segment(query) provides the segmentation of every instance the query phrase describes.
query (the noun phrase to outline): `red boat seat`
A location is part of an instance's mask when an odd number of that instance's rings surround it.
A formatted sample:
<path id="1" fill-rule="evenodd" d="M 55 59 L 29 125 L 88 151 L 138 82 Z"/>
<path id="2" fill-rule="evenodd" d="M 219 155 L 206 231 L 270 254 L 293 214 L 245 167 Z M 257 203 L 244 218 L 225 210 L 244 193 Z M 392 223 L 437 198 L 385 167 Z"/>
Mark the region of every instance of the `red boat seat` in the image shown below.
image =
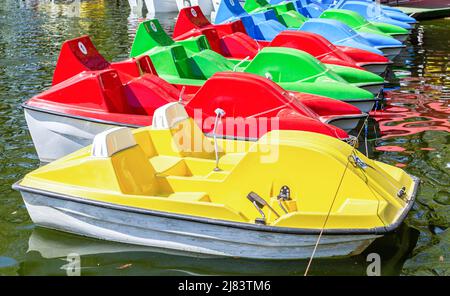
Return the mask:
<path id="1" fill-rule="evenodd" d="M 197 29 L 197 30 L 214 27 L 220 32 L 224 34 L 230 34 L 238 32 L 247 33 L 244 26 L 240 20 L 228 23 L 212 25 L 209 21 L 205 16 L 199 6 L 194 6 L 181 9 L 178 15 L 176 24 L 174 28 L 173 37 L 177 37 L 189 31 Z"/>
<path id="2" fill-rule="evenodd" d="M 105 70 L 91 71 L 85 71 L 76 76 L 67 79 L 62 82 L 55 85 L 50 89 L 37 96 L 38 99 L 56 103 L 69 104 L 73 104 L 75 110 L 77 107 L 98 109 L 112 113 L 130 113 L 132 112 L 128 104 L 124 89 L 122 83 L 116 70 L 110 69 Z"/>
<path id="3" fill-rule="evenodd" d="M 53 88 L 36 97 L 57 103 L 70 104 L 86 108 L 93 108 L 102 110 L 108 113 L 117 113 L 143 115 L 152 115 L 155 109 L 169 102 L 178 100 L 179 91 L 173 86 L 157 76 L 155 69 L 149 57 L 145 56 L 114 63 L 109 63 L 97 50 L 88 36 L 78 38 L 67 41 L 63 44 L 58 60 L 53 79 Z"/>
<path id="4" fill-rule="evenodd" d="M 211 49 L 223 55 L 228 57 L 232 56 L 238 58 L 243 58 L 248 57 L 252 58 L 257 54 L 260 47 L 257 42 L 247 35 L 247 33 L 241 21 L 239 20 L 229 23 L 217 25 L 212 25 L 203 14 L 199 6 L 194 6 L 192 7 L 187 7 L 180 10 L 174 30 L 173 37 L 177 40 L 182 40 L 187 38 L 201 35 L 205 35 L 211 47 Z"/>

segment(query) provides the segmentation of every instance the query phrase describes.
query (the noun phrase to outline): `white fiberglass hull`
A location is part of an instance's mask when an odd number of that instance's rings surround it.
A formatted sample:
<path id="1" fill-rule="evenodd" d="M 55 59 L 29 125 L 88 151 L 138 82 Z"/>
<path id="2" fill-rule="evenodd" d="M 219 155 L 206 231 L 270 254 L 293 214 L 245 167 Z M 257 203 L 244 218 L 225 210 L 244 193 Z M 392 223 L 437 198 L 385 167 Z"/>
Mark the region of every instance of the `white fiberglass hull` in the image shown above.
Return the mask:
<path id="1" fill-rule="evenodd" d="M 373 100 L 347 100 L 349 101 L 343 100 L 343 101 L 356 107 L 362 112 L 364 113 L 368 113 L 373 109 L 375 105 L 376 99 L 371 99 Z"/>
<path id="2" fill-rule="evenodd" d="M 379 75 L 385 72 L 390 63 L 378 63 L 380 64 L 372 63 L 374 64 L 369 64 L 359 65 L 361 66 L 366 70 L 375 74 Z"/>
<path id="3" fill-rule="evenodd" d="M 310 257 L 318 238 L 318 234 L 296 234 L 232 227 L 218 223 L 204 223 L 179 217 L 175 214 L 162 215 L 154 212 L 93 202 L 77 200 L 65 197 L 61 198 L 47 193 L 31 192 L 19 188 L 31 218 L 35 224 L 44 227 L 94 238 L 123 243 L 160 248 L 190 253 L 224 257 L 234 257 L 258 259 L 304 259 Z M 314 258 L 333 257 L 337 256 L 342 257 L 360 254 L 364 250 L 380 235 L 370 234 L 323 234 Z"/>
<path id="4" fill-rule="evenodd" d="M 379 47 L 378 49 L 382 51 L 384 55 L 385 56 L 391 60 L 394 60 L 395 57 L 397 57 L 405 46 L 400 46 L 398 47 Z"/>
<path id="5" fill-rule="evenodd" d="M 362 120 L 364 120 L 367 116 L 366 112 L 361 114 L 353 115 L 331 116 L 333 117 L 322 117 L 320 118 L 322 122 L 335 126 L 347 132 L 348 133 L 357 128 Z"/>
<path id="6" fill-rule="evenodd" d="M 392 35 L 392 37 L 399 41 L 403 43 L 408 39 L 409 35 L 410 34 L 396 34 Z"/>
<path id="7" fill-rule="evenodd" d="M 362 84 L 356 85 L 359 87 L 367 91 L 368 91 L 374 95 L 378 95 L 383 88 L 384 87 L 384 83 L 374 83 L 372 84 Z"/>
<path id="8" fill-rule="evenodd" d="M 55 160 L 80 149 L 88 145 L 92 144 L 92 141 L 96 134 L 117 126 L 110 124 L 86 121 L 86 120 L 56 115 L 49 113 L 37 111 L 25 108 L 24 111 L 26 120 L 36 151 L 41 162 L 49 162 Z"/>

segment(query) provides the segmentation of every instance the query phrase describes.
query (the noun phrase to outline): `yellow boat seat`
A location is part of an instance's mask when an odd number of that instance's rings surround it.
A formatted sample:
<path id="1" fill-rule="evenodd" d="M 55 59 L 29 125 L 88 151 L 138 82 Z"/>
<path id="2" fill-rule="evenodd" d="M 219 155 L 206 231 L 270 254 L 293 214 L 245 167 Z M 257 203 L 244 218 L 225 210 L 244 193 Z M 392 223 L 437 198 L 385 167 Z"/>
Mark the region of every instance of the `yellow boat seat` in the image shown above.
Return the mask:
<path id="1" fill-rule="evenodd" d="M 157 176 L 162 176 L 175 175 L 184 176 L 188 175 L 184 164 L 182 159 L 178 157 L 158 155 L 151 158 L 149 160 L 156 172 Z"/>

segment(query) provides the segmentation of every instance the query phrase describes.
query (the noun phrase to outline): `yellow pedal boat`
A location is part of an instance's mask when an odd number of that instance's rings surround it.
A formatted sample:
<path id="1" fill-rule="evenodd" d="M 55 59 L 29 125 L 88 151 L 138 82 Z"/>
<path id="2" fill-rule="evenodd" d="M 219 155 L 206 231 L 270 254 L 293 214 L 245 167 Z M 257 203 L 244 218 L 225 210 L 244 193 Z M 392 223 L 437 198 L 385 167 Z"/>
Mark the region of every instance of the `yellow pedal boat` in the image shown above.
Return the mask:
<path id="1" fill-rule="evenodd" d="M 12 187 L 20 191 L 32 220 L 38 225 L 94 238 L 200 254 L 265 259 L 298 259 L 310 257 L 321 233 L 315 257 L 349 256 L 359 254 L 376 238 L 397 228 L 406 216 L 414 201 L 419 179 L 409 175 L 399 168 L 368 159 L 349 145 L 334 138 L 315 133 L 279 130 L 269 132 L 256 142 L 206 138 L 179 103 L 171 103 L 158 109 L 155 113 L 152 126 L 133 130 L 121 127 L 105 131 L 95 137 L 93 144 L 31 172 Z"/>

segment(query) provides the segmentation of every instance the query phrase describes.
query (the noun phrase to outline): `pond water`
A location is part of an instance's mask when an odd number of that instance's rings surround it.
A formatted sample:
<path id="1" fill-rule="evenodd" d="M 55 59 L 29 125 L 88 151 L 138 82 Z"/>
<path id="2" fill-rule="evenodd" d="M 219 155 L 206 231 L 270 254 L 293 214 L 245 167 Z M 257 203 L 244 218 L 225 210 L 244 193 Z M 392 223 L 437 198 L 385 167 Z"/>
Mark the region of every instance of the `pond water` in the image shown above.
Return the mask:
<path id="1" fill-rule="evenodd" d="M 127 0 L 103 0 L 82 1 L 79 9 L 73 10 L 70 1 L 4 0 L 0 4 L 0 198 L 0 275 L 65 275 L 64 260 L 69 253 L 81 254 L 82 275 L 133 275 L 250 274 L 274 275 L 279 274 L 302 275 L 307 263 L 303 261 L 259 261 L 232 259 L 195 258 L 139 247 L 98 241 L 35 227 L 29 217 L 19 194 L 11 189 L 11 185 L 25 174 L 39 165 L 26 125 L 20 104 L 50 85 L 60 46 L 64 40 L 88 34 L 105 57 L 110 60 L 126 59 L 139 19 L 131 15 Z M 391 275 L 400 274 L 413 275 L 417 274 L 438 275 L 450 274 L 450 234 L 448 228 L 450 220 L 449 171 L 450 166 L 449 145 L 449 115 L 448 100 L 450 96 L 450 18 L 422 22 L 412 36 L 402 57 L 395 62 L 394 70 L 399 80 L 393 81 L 392 88 L 387 92 L 388 104 L 386 109 L 372 114 L 379 123 L 382 136 L 373 143 L 377 146 L 373 155 L 375 159 L 404 168 L 408 172 L 421 178 L 422 182 L 416 204 L 399 231 L 378 241 L 360 256 L 344 259 L 314 260 L 309 274 L 366 274 L 367 254 L 373 252 L 380 254 L 382 262 L 382 274 Z M 171 32 L 176 14 L 157 15 L 166 31 Z"/>

